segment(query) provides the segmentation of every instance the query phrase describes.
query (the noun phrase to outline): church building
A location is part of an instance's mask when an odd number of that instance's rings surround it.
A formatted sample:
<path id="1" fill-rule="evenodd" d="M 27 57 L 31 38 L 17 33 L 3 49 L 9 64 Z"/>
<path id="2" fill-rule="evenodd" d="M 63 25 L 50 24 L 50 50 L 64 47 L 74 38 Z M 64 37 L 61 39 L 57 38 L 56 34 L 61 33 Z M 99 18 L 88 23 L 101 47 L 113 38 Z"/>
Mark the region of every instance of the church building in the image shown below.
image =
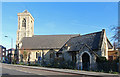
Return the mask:
<path id="1" fill-rule="evenodd" d="M 64 45 L 57 53 L 58 53 L 61 58 L 61 56 L 67 61 L 71 61 L 75 63 L 78 68 L 78 65 L 81 70 L 83 69 L 84 70 L 94 69 L 92 70 L 96 69 L 97 60 L 101 57 L 106 57 L 104 58 L 108 59 L 108 51 L 113 48 L 112 44 L 111 44 L 106 35 L 105 29 L 104 29 L 101 31 L 92 33 L 84 35 L 76 36 L 69 39 Z"/>
<path id="2" fill-rule="evenodd" d="M 44 58 L 44 60 L 49 62 L 50 60 L 55 58 L 56 57 L 56 53 L 64 44 L 66 42 L 72 37 L 79 35 L 80 34 L 64 35 L 34 35 L 34 19 L 30 13 L 26 10 L 22 13 L 18 13 L 18 25 L 17 36 L 16 45 L 19 46 L 19 61 L 23 61 L 23 57 L 25 53 L 24 53 L 25 51 L 27 55 L 28 55 L 30 56 L 26 57 L 26 61 L 28 61 L 28 60 L 32 62 L 37 61 L 38 61 L 39 58 L 43 58 L 42 59 Z"/>
<path id="3" fill-rule="evenodd" d="M 59 35 L 34 35 L 34 19 L 30 13 L 26 10 L 24 12 L 20 13 L 18 13 L 18 25 L 17 36 L 16 45 L 18 45 L 19 51 L 19 61 L 27 61 L 34 62 L 39 60 L 43 60 L 47 62 L 49 62 L 57 57 L 61 57 L 65 59 L 64 60 L 68 61 L 72 61 L 76 63 L 76 65 L 79 65 L 80 67 L 86 69 L 84 68 L 94 68 L 94 66 L 96 62 L 97 57 L 98 57 L 102 56 L 107 58 L 108 60 L 108 50 L 112 48 L 112 45 L 108 39 L 106 35 L 106 33 L 104 29 L 101 31 L 84 35 L 77 34 Z M 87 63 L 87 67 L 86 66 L 86 61 Z M 25 56 L 26 54 L 26 58 Z"/>

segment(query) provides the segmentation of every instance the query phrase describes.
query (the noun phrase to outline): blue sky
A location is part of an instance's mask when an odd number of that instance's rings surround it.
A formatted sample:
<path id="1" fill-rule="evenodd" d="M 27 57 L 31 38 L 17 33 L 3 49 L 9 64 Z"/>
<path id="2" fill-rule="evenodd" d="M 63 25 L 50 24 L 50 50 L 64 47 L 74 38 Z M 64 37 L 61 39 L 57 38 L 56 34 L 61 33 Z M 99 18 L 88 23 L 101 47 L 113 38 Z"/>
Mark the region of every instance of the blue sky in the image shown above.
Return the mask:
<path id="1" fill-rule="evenodd" d="M 103 30 L 101 29 L 106 29 L 106 32 L 109 39 L 110 39 L 113 34 L 110 29 L 112 27 L 110 26 L 117 25 L 118 23 L 118 3 L 116 2 L 12 2 L 4 3 L 3 1 L 2 6 L 2 45 L 7 46 L 5 47 L 10 48 L 11 46 L 11 42 L 10 38 L 12 37 L 14 42 L 14 46 L 15 48 L 16 38 L 16 33 L 18 26 L 18 20 L 17 13 L 23 12 L 26 9 L 31 13 L 35 20 L 34 25 L 34 34 L 37 35 L 42 35 L 61 34 L 85 34 L 94 32 L 99 31 Z M 3 37 L 6 35 L 11 37 L 9 38 Z"/>

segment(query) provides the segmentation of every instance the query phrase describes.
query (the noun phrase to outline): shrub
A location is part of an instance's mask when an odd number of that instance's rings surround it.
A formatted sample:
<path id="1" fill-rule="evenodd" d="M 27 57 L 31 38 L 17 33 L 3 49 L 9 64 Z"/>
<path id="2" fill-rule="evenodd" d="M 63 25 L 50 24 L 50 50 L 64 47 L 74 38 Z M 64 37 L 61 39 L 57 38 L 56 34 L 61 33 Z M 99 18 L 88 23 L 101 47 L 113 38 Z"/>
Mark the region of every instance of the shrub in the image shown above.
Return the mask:
<path id="1" fill-rule="evenodd" d="M 98 57 L 96 61 L 96 62 L 100 63 L 98 62 L 106 62 L 107 61 L 106 57 Z"/>
<path id="2" fill-rule="evenodd" d="M 98 71 L 111 72 L 117 72 L 118 70 L 118 66 L 117 61 L 109 61 L 105 58 L 103 57 L 101 57 L 97 59 L 97 69 Z"/>

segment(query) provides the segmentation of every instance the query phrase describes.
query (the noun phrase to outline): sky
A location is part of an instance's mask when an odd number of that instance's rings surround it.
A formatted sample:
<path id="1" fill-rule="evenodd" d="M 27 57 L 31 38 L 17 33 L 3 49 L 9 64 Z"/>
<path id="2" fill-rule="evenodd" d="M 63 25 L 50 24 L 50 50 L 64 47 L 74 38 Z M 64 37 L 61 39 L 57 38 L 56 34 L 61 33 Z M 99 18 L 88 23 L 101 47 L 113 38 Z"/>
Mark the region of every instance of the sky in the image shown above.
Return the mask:
<path id="1" fill-rule="evenodd" d="M 16 34 L 18 26 L 18 20 L 17 13 L 21 13 L 22 12 L 26 9 L 31 13 L 34 18 L 34 35 L 44 35 L 69 34 L 81 34 L 81 35 L 90 33 L 100 31 L 105 28 L 107 36 L 109 39 L 110 40 L 113 35 L 113 33 L 111 30 L 112 27 L 118 25 L 118 3 L 116 2 L 3 2 L 2 5 L 2 41 L 0 42 L 3 46 L 7 47 L 7 49 L 11 47 L 11 38 L 13 38 L 13 46 L 15 49 L 16 39 Z M 8 36 L 9 37 L 4 37 L 4 36 Z"/>

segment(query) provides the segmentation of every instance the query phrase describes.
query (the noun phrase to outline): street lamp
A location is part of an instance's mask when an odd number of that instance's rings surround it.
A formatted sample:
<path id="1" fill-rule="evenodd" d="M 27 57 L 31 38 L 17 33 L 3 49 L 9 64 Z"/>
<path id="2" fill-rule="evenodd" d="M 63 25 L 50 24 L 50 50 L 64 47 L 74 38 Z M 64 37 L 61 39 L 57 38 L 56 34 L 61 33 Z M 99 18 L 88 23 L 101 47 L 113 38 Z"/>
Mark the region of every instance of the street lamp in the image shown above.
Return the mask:
<path id="1" fill-rule="evenodd" d="M 11 50 L 12 52 L 13 44 L 13 39 L 14 38 L 10 37 L 11 39 Z M 10 64 L 12 62 L 11 59 L 12 53 L 9 53 L 10 57 Z M 9 36 L 4 36 L 8 38 Z"/>
<path id="2" fill-rule="evenodd" d="M 13 48 L 13 38 L 11 36 L 11 48 Z M 4 37 L 8 37 L 10 36 L 6 36 Z"/>

